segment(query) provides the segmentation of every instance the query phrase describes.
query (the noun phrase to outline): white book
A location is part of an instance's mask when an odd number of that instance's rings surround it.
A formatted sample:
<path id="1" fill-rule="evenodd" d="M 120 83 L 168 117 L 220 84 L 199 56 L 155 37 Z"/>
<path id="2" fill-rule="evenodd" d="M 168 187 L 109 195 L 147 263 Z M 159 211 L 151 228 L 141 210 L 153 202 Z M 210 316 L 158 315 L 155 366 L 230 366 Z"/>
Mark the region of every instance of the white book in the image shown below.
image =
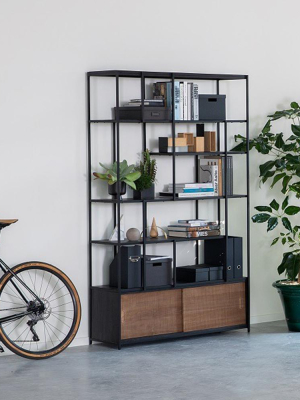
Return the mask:
<path id="1" fill-rule="evenodd" d="M 219 176 L 218 165 L 216 165 L 216 160 L 210 161 L 206 159 L 200 159 L 199 162 L 199 177 L 201 182 L 206 183 L 212 183 L 214 188 L 214 190 L 213 194 L 217 196 L 219 195 Z"/>
<path id="2" fill-rule="evenodd" d="M 183 82 L 183 109 L 184 107 L 183 114 L 183 118 L 184 120 L 188 120 L 188 108 L 187 103 L 188 93 L 187 86 L 188 88 L 187 82 Z"/>
<path id="3" fill-rule="evenodd" d="M 209 182 L 207 183 L 181 183 L 175 184 L 175 188 L 189 188 L 193 189 L 202 188 L 209 188 L 213 187 L 213 184 Z M 173 184 L 169 184 L 169 187 L 172 188 L 173 188 Z"/>
<path id="4" fill-rule="evenodd" d="M 177 196 L 180 197 L 204 197 L 215 196 L 215 191 L 211 192 L 205 192 L 189 193 L 177 193 Z"/>
<path id="5" fill-rule="evenodd" d="M 199 103 L 198 88 L 198 84 L 193 84 L 193 120 L 199 120 Z"/>
<path id="6" fill-rule="evenodd" d="M 187 118 L 188 120 L 192 120 L 192 112 L 191 114 L 192 108 L 192 83 L 188 83 L 187 88 Z"/>
<path id="7" fill-rule="evenodd" d="M 183 82 L 180 82 L 180 102 L 179 106 L 180 112 L 180 120 L 183 120 L 184 118 L 184 103 L 183 105 L 184 101 L 184 86 Z"/>

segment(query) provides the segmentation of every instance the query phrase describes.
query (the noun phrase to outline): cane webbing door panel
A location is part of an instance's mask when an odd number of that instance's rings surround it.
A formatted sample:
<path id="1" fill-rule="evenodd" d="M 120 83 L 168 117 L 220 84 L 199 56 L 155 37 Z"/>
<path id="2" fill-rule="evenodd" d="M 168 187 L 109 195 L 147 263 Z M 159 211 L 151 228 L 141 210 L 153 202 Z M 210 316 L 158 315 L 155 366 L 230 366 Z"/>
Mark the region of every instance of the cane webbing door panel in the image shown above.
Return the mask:
<path id="1" fill-rule="evenodd" d="M 121 339 L 125 339 L 142 337 L 179 332 L 183 331 L 182 320 L 182 290 L 168 290 L 166 291 L 159 291 L 144 293 L 139 293 L 122 295 L 121 300 Z"/>
<path id="2" fill-rule="evenodd" d="M 243 325 L 246 324 L 246 302 L 245 283 L 234 283 L 232 284 L 217 285 L 183 289 L 183 328 L 184 332 L 217 328 L 229 326 Z"/>

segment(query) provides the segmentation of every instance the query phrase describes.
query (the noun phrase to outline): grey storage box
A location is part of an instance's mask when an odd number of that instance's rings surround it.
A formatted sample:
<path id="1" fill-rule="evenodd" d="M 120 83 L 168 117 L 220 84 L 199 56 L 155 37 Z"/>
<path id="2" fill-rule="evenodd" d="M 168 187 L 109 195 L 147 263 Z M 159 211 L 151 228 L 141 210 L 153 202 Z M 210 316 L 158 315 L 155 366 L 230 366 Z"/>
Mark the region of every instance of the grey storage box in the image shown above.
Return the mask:
<path id="1" fill-rule="evenodd" d="M 225 105 L 226 95 L 199 95 L 199 121 L 220 121 L 226 119 L 226 107 Z"/>
<path id="2" fill-rule="evenodd" d="M 171 108 L 161 107 L 154 107 L 144 106 L 144 120 L 149 121 L 159 121 L 163 120 L 172 121 L 172 113 Z M 142 121 L 142 106 L 137 107 L 137 106 L 132 107 L 129 106 L 125 107 L 119 107 L 119 120 L 135 120 Z M 116 106 L 115 108 L 115 117 L 116 115 Z"/>
<path id="3" fill-rule="evenodd" d="M 209 280 L 209 266 L 208 266 L 204 264 L 199 264 L 201 265 L 194 265 L 181 267 L 177 267 L 176 270 L 176 279 L 178 283 L 187 283 L 204 282 Z"/>
<path id="4" fill-rule="evenodd" d="M 142 286 L 141 261 L 141 245 L 131 245 L 129 246 L 122 246 L 120 250 L 121 264 L 121 288 L 128 289 L 135 288 L 139 288 Z M 118 256 L 116 255 L 114 259 L 110 265 L 110 286 L 114 287 L 118 287 Z"/>
<path id="5" fill-rule="evenodd" d="M 168 286 L 172 284 L 172 258 L 158 258 L 161 256 L 156 256 L 146 255 L 146 266 L 145 270 L 146 276 L 146 287 Z"/>
<path id="6" fill-rule="evenodd" d="M 210 281 L 214 281 L 223 280 L 223 266 L 211 266 L 210 269 L 209 279 Z"/>

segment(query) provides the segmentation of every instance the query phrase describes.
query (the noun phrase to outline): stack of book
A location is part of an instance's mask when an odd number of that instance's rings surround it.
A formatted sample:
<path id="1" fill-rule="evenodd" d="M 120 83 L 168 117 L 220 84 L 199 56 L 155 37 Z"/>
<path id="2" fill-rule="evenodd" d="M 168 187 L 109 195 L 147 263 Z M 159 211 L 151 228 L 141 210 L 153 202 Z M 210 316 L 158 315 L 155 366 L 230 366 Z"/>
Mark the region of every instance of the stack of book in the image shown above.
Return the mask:
<path id="1" fill-rule="evenodd" d="M 213 183 L 209 182 L 210 183 L 181 183 L 175 184 L 175 193 L 176 197 L 180 198 L 189 197 L 202 197 L 215 196 Z M 163 192 L 159 192 L 160 196 L 173 196 L 173 184 L 169 184 L 168 187 L 168 191 Z"/>
<path id="2" fill-rule="evenodd" d="M 201 183 L 213 183 L 214 192 L 216 196 L 225 196 L 225 156 L 214 156 L 216 157 L 207 156 L 199 160 L 199 179 Z M 233 165 L 232 156 L 227 156 L 227 195 L 233 195 Z"/>
<path id="3" fill-rule="evenodd" d="M 144 106 L 147 107 L 164 107 L 164 100 L 160 99 L 145 99 L 144 102 Z M 123 105 L 125 107 L 138 107 L 142 106 L 142 100 L 140 99 L 133 99 Z"/>
<path id="4" fill-rule="evenodd" d="M 178 220 L 178 223 L 172 224 L 168 226 L 168 233 L 170 237 L 190 238 L 210 236 L 220 236 L 220 227 L 218 223 L 207 220 L 201 219 L 189 219 L 187 220 Z"/>
<path id="5" fill-rule="evenodd" d="M 190 82 L 178 82 L 178 81 L 174 83 L 174 102 L 175 112 L 174 116 L 175 120 L 199 120 L 199 105 L 198 88 L 198 84 Z"/>

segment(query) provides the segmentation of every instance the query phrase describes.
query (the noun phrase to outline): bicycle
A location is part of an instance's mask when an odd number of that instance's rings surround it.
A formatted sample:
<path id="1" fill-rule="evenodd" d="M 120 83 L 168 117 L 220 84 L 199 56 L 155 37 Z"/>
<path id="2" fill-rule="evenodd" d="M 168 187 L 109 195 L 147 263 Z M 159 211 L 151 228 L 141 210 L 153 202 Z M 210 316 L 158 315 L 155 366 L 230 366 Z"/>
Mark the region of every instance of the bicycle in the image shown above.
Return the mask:
<path id="1" fill-rule="evenodd" d="M 78 331 L 81 317 L 81 304 L 76 288 L 69 278 L 59 269 L 50 264 L 35 261 L 22 263 L 11 268 L 0 258 L 0 268 L 4 274 L 0 280 L 0 342 L 17 355 L 31 359 L 45 359 L 57 355 L 69 346 Z M 6 227 L 18 221 L 19 220 L 0 220 L 0 232 Z M 5 351 L 0 345 L 0 352 Z"/>

